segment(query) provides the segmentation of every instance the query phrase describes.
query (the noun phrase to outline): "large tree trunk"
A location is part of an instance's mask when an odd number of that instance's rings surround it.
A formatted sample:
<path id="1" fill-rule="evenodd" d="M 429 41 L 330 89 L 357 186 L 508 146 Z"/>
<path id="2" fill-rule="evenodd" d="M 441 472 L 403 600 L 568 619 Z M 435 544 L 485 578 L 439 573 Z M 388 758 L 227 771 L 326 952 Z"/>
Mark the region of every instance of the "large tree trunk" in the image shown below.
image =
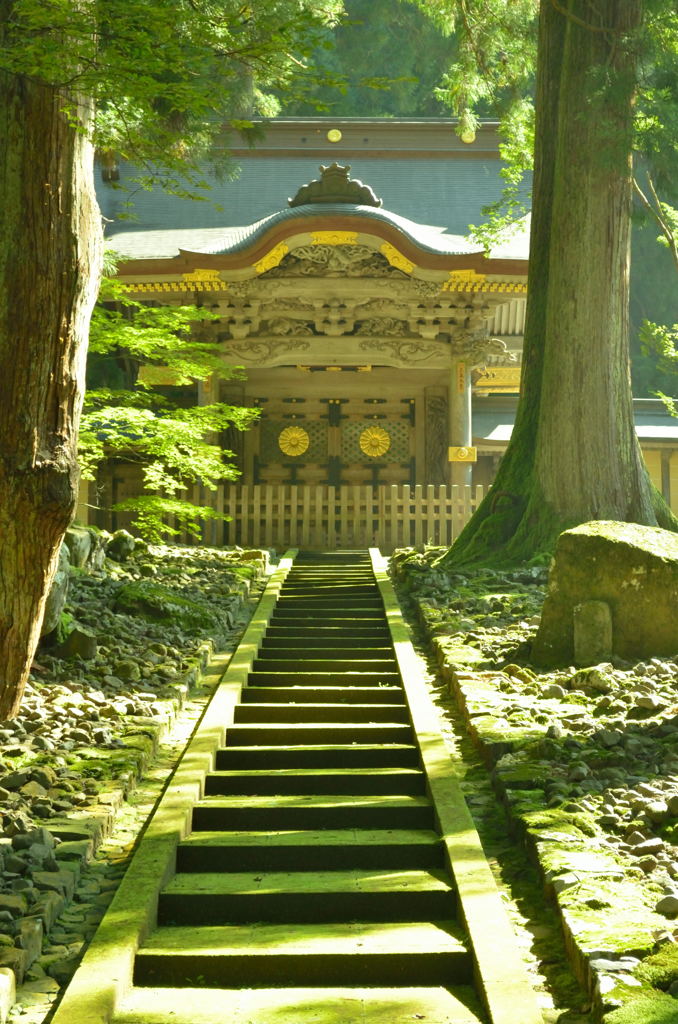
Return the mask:
<path id="1" fill-rule="evenodd" d="M 78 485 L 76 446 L 83 391 L 88 324 L 99 281 L 102 244 L 100 221 L 93 188 L 92 148 L 87 135 L 91 114 L 86 104 L 65 97 L 54 89 L 22 77 L 0 72 L 0 373 L 0 719 L 16 714 L 38 640 L 46 596 L 55 570 L 60 543 L 74 512 Z"/>
<path id="2" fill-rule="evenodd" d="M 550 548 L 561 529 L 591 519 L 615 519 L 656 525 L 657 496 L 653 492 L 635 435 L 628 351 L 628 286 L 631 197 L 631 130 L 636 51 L 630 39 L 640 23 L 643 5 L 635 0 L 572 0 L 559 6 L 543 0 L 540 16 L 533 214 L 523 378 L 517 418 L 512 437 L 494 485 L 481 508 L 445 558 L 446 564 L 523 560 Z"/>

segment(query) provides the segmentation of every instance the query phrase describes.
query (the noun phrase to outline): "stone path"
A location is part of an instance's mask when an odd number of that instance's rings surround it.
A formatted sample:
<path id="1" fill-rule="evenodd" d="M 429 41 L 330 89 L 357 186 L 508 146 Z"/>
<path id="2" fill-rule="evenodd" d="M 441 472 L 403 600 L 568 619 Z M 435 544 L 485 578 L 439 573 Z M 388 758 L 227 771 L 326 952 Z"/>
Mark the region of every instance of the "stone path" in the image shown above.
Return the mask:
<path id="1" fill-rule="evenodd" d="M 413 653 L 384 572 L 379 588 L 367 557 L 302 558 L 289 572 L 221 746 L 192 812 L 192 831 L 177 847 L 175 873 L 165 852 L 169 828 L 192 784 L 181 774 L 167 798 L 176 805 L 152 826 L 129 873 L 158 892 L 157 927 L 144 937 L 134 959 L 134 987 L 113 1014 L 114 1024 L 210 1024 L 214 1022 L 276 1024 L 427 1021 L 432 1024 L 537 1024 L 536 1005 L 512 949 L 496 889 L 433 720 L 427 694 L 414 677 Z M 129 895 L 120 894 L 97 938 L 102 950 L 116 933 L 114 917 L 123 927 L 115 971 L 133 955 L 122 923 L 154 912 L 139 909 Z M 201 761 L 216 720 L 213 714 L 205 721 L 183 760 Z M 66 1000 L 55 1020 L 79 1021 L 83 1001 Z M 81 971 L 74 990 L 90 997 L 96 982 Z M 164 865 L 165 882 L 157 889 L 148 872 Z M 226 682 L 221 703 L 228 704 Z M 463 926 L 455 911 L 463 907 Z"/>

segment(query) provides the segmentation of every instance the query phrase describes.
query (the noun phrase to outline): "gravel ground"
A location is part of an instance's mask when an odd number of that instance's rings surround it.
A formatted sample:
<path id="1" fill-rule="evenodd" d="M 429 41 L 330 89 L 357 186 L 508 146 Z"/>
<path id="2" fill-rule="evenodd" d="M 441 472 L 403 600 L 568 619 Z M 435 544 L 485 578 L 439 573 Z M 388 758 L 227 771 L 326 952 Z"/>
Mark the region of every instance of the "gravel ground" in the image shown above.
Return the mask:
<path id="1" fill-rule="evenodd" d="M 631 663 L 619 659 L 582 670 L 570 665 L 553 672 L 537 671 L 529 662 L 531 641 L 537 629 L 547 576 L 546 570 L 528 568 L 514 572 L 443 573 L 434 564 L 438 552 L 398 552 L 392 563 L 401 598 L 419 622 L 434 653 L 446 692 L 463 714 L 465 726 L 492 772 L 495 791 L 504 800 L 514 836 L 520 839 L 540 870 L 546 896 L 559 914 L 573 966 L 593 998 L 596 1014 L 613 1024 L 661 1024 L 678 1021 L 678 683 L 678 657 Z"/>
<path id="2" fill-rule="evenodd" d="M 42 1020 L 68 978 L 112 897 L 139 833 L 215 684 L 200 676 L 211 649 L 234 650 L 261 588 L 265 562 L 262 553 L 137 544 L 134 553 L 122 563 L 107 559 L 104 567 L 88 572 L 71 568 L 64 622 L 82 636 L 84 656 L 65 657 L 53 637 L 39 649 L 18 718 L 0 723 L 0 1020 L 8 1012 L 14 975 L 20 987 L 11 1017 L 32 1022 Z"/>
<path id="3" fill-rule="evenodd" d="M 603 1017 L 610 1024 L 676 1024 L 678 1011 L 678 659 L 654 659 L 636 665 L 617 660 L 585 670 L 536 671 L 529 664 L 530 644 L 538 623 L 546 577 L 543 568 L 509 573 L 443 574 L 433 566 L 436 552 L 397 554 L 394 573 L 404 604 L 420 624 L 439 671 L 430 682 L 451 747 L 465 759 L 464 788 L 542 998 L 546 1022 L 579 1024 Z M 53 646 L 40 649 L 19 718 L 0 727 L 0 983 L 12 968 L 23 982 L 11 1017 L 32 1024 L 43 1021 L 113 895 L 141 828 L 210 692 L 196 685 L 211 642 L 225 650 L 234 647 L 248 615 L 247 594 L 261 576 L 263 561 L 238 561 L 238 553 L 169 546 L 137 549 L 125 563 L 110 562 L 90 574 L 72 569 L 67 613 L 97 640 L 94 656 L 63 658 Z M 562 967 L 566 948 L 581 985 Z M 508 818 L 496 810 L 499 794 Z"/>

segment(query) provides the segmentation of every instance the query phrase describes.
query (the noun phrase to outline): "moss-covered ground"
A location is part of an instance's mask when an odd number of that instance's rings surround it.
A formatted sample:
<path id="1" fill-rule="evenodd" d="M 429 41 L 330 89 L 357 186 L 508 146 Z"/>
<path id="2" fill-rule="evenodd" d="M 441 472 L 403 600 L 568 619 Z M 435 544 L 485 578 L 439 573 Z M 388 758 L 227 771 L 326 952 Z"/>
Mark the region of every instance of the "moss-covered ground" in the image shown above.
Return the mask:
<path id="1" fill-rule="evenodd" d="M 678 1021 L 678 897 L 675 912 L 660 902 L 678 891 L 678 659 L 657 657 L 638 664 L 618 660 L 580 671 L 569 665 L 544 673 L 530 663 L 531 644 L 538 625 L 547 577 L 545 568 L 525 567 L 509 571 L 446 571 L 439 562 L 440 550 L 395 552 L 391 568 L 404 606 L 427 638 L 444 685 L 440 703 L 452 722 L 457 715 L 491 774 L 494 792 L 503 801 L 511 834 L 502 851 L 503 861 L 523 871 L 526 852 L 539 876 L 538 888 L 560 919 L 571 964 L 592 997 L 595 1019 L 611 1024 L 661 1024 Z M 564 1014 L 575 1012 L 574 1000 Z"/>

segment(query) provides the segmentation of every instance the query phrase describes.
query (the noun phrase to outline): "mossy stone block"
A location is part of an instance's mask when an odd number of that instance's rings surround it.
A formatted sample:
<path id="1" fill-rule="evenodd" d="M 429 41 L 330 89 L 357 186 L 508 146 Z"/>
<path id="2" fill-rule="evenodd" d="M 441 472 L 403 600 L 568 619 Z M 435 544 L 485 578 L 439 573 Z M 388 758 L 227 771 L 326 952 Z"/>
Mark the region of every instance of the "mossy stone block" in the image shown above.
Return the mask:
<path id="1" fill-rule="evenodd" d="M 154 622 L 172 622 L 186 631 L 202 630 L 223 630 L 226 625 L 225 618 L 207 601 L 192 600 L 161 584 L 145 579 L 124 584 L 117 593 L 115 606 L 117 611 L 141 617 Z"/>
<path id="2" fill-rule="evenodd" d="M 539 629 L 533 645 L 532 658 L 536 664 L 547 667 L 572 663 L 575 655 L 574 638 L 574 609 L 586 601 L 604 602 L 609 606 L 612 620 L 612 647 L 615 654 L 630 660 L 662 655 L 672 655 L 678 652 L 678 535 L 656 528 L 618 522 L 594 521 L 564 532 L 558 539 Z"/>

